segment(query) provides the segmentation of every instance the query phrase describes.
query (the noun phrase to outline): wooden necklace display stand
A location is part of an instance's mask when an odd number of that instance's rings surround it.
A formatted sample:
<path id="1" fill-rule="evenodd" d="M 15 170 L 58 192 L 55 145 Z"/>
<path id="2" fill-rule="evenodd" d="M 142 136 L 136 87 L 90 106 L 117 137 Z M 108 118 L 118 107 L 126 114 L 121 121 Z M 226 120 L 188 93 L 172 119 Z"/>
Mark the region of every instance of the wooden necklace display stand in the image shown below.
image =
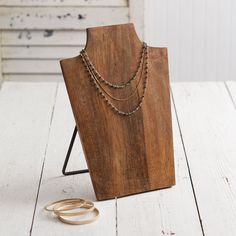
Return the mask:
<path id="1" fill-rule="evenodd" d="M 61 60 L 60 63 L 74 116 L 76 125 L 63 169 L 64 174 L 70 174 L 81 173 L 80 171 L 66 173 L 65 170 L 76 133 L 78 131 L 97 200 L 102 200 L 174 186 L 175 182 L 171 113 L 167 48 L 160 48 L 148 47 L 148 83 L 142 106 L 137 112 L 129 116 L 122 116 L 117 114 L 104 103 L 92 84 L 82 60 L 81 55 Z M 140 59 L 140 52 L 142 44 L 135 31 L 133 24 L 124 24 L 120 25 L 97 27 L 87 29 L 87 41 L 85 49 L 94 66 L 104 78 L 112 83 L 121 84 L 126 82 L 135 72 Z M 132 99 L 122 103 L 116 102 L 117 106 L 123 111 L 130 110 L 134 107 L 142 94 L 142 85 Z M 133 81 L 129 87 L 121 92 L 118 88 L 112 95 L 119 97 L 129 96 L 137 87 L 137 81 Z"/>

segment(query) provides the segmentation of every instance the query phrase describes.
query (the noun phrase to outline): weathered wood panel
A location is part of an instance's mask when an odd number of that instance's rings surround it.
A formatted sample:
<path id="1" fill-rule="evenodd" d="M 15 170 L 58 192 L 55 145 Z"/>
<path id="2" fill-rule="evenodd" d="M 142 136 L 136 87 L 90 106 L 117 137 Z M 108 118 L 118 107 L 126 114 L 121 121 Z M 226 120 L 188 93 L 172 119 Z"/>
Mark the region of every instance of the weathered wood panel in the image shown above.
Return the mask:
<path id="1" fill-rule="evenodd" d="M 143 0 L 134 1 L 122 0 L 80 0 L 76 1 L 72 0 L 14 0 L 12 1 L 0 0 L 0 29 L 2 29 L 2 51 L 3 56 L 2 63 L 2 68 L 3 78 L 9 80 L 15 80 L 18 78 L 25 81 L 30 80 L 44 81 L 47 79 L 61 79 L 61 72 L 58 66 L 59 59 L 71 57 L 78 55 L 81 49 L 86 44 L 86 35 L 85 28 L 101 25 L 125 23 L 132 21 L 135 23 L 140 38 L 142 38 L 143 28 Z M 39 79 L 40 75 L 42 75 L 42 79 Z"/>
<path id="2" fill-rule="evenodd" d="M 231 41 L 229 61 L 229 78 L 224 78 L 228 80 L 232 80 L 236 81 L 236 68 L 235 63 L 236 59 L 235 55 L 236 57 L 236 1 L 231 1 L 231 29 L 230 29 L 232 33 L 231 36 Z"/>
<path id="3" fill-rule="evenodd" d="M 12 30 L 10 31 L 2 31 L 2 45 L 11 46 L 20 45 L 37 45 L 35 46 L 50 45 L 52 46 L 59 45 L 65 46 L 70 45 L 78 45 L 83 46 L 86 42 L 86 34 L 85 30 L 71 30 L 73 31 L 67 30 L 16 30 Z"/>
<path id="4" fill-rule="evenodd" d="M 223 236 L 228 236 L 233 235 L 236 230 L 236 226 L 235 222 L 236 216 L 236 178 L 235 174 L 236 166 L 236 147 L 235 143 L 236 137 L 236 111 L 234 106 L 223 82 L 213 83 L 175 83 L 172 87 L 183 139 L 192 178 L 199 210 L 205 235 Z"/>
<path id="5" fill-rule="evenodd" d="M 3 46 L 2 49 L 2 58 L 5 59 L 60 59 L 68 57 L 71 57 L 79 55 L 80 51 L 81 51 L 82 47 L 74 46 L 57 46 L 53 47 L 49 46 L 42 46 L 44 47 L 38 46 L 13 46 L 15 47 L 9 46 Z"/>
<path id="6" fill-rule="evenodd" d="M 139 236 L 153 235 L 174 236 L 199 236 L 203 235 L 200 228 L 192 192 L 190 185 L 191 180 L 189 175 L 184 151 L 186 151 L 188 162 L 205 235 L 224 236 L 234 235 L 235 229 L 236 189 L 235 172 L 236 166 L 235 157 L 236 111 L 231 99 L 236 103 L 236 82 L 226 82 L 232 97 L 230 97 L 223 83 L 192 83 L 172 84 L 181 131 L 179 132 L 173 111 L 173 128 L 177 184 L 173 188 L 140 194 L 109 201 L 95 202 L 101 213 L 99 220 L 91 225 L 77 226 L 68 226 L 57 221 L 43 210 L 45 204 L 54 200 L 69 197 L 85 197 L 95 201 L 95 196 L 91 184 L 89 174 L 61 177 L 61 169 L 72 132 L 74 122 L 64 84 L 60 84 L 55 102 L 56 84 L 48 83 L 11 83 L 5 82 L 0 92 L 0 157 L 1 170 L 0 175 L 0 205 L 1 209 L 0 220 L 1 235 L 29 235 L 43 160 L 45 155 L 44 168 L 33 225 L 32 235 L 66 235 L 113 236 L 117 235 L 126 236 L 132 235 Z M 80 143 L 75 142 L 70 164 L 73 169 L 86 167 L 84 158 Z"/>
<path id="7" fill-rule="evenodd" d="M 63 80 L 63 78 L 61 74 L 25 74 L 21 73 L 23 74 L 4 74 L 4 81 L 8 81 L 27 82 L 31 81 L 40 82 L 55 82 L 59 81 L 62 82 Z"/>
<path id="8" fill-rule="evenodd" d="M 3 60 L 3 74 L 12 74 L 21 73 L 25 74 L 28 73 L 35 74 L 33 73 L 40 74 L 38 73 L 45 74 L 52 73 L 61 74 L 60 66 L 58 62 L 58 60 L 42 60 L 38 59 L 38 60 L 33 59 L 28 60 L 22 59 L 24 60 L 9 59 L 11 60 Z"/>
<path id="9" fill-rule="evenodd" d="M 167 52 L 166 48 L 148 48 L 149 55 L 148 64 L 151 72 L 148 76 L 148 87 L 142 107 L 139 111 L 132 116 L 128 117 L 123 117 L 114 113 L 110 107 L 106 109 L 103 101 L 96 92 L 89 81 L 81 57 L 70 58 L 60 61 L 64 77 L 67 87 L 77 125 L 83 145 L 97 199 L 101 200 L 142 192 L 173 186 L 175 183 L 171 119 Z M 128 80 L 137 66 L 140 56 L 140 51 L 142 47 L 142 43 L 137 36 L 133 24 L 119 25 L 94 28 L 88 30 L 88 42 L 86 49 L 92 60 L 103 76 L 113 83 L 121 84 Z M 138 105 L 143 90 L 137 87 L 137 83 L 132 83 L 125 91 L 117 91 L 117 93 L 112 92 L 113 96 L 122 97 L 129 95 L 137 88 L 136 97 L 126 103 L 114 103 L 123 111 L 131 111 Z M 139 76 L 145 80 L 140 70 Z M 119 63 L 124 59 L 127 63 Z"/>
<path id="10" fill-rule="evenodd" d="M 236 58 L 236 0 L 156 0 L 147 0 L 145 3 L 145 34 L 147 42 L 156 46 L 168 46 L 170 58 L 170 67 L 172 70 L 172 74 L 171 78 L 176 81 L 189 81 L 210 80 L 214 81 L 219 80 L 236 80 L 236 68 L 235 64 Z"/>
<path id="11" fill-rule="evenodd" d="M 0 29 L 0 86 L 1 88 L 2 79 L 3 81 L 2 68 L 2 32 Z"/>
<path id="12" fill-rule="evenodd" d="M 225 83 L 226 87 L 232 100 L 233 104 L 235 107 L 236 110 L 236 82 L 234 81 L 228 81 L 226 82 Z"/>
<path id="13" fill-rule="evenodd" d="M 127 0 L 9 0 L 0 0 L 0 5 L 3 6 L 24 6 L 28 7 L 35 6 L 93 6 L 91 7 L 98 6 L 102 7 L 113 6 L 127 6 Z"/>
<path id="14" fill-rule="evenodd" d="M 82 8 L 76 7 L 72 8 L 66 7 L 60 7 L 56 8 L 52 7 L 39 7 L 35 8 L 15 7 L 0 7 L 0 29 L 45 29 L 45 27 L 48 29 L 82 29 L 99 25 L 110 24 L 125 23 L 129 22 L 129 10 L 127 7 L 115 8 L 110 7 L 108 8 Z"/>
<path id="15" fill-rule="evenodd" d="M 0 91 L 0 164 L 1 168 L 0 175 L 0 209 L 1 207 L 0 221 L 1 235 L 29 235 L 37 194 L 39 181 L 48 140 L 50 122 L 52 115 L 55 98 L 56 89 L 57 85 L 52 83 L 20 83 L 4 82 Z"/>
<path id="16" fill-rule="evenodd" d="M 136 30 L 140 39 L 144 39 L 144 0 L 129 0 L 129 12 L 130 22 L 134 23 Z"/>

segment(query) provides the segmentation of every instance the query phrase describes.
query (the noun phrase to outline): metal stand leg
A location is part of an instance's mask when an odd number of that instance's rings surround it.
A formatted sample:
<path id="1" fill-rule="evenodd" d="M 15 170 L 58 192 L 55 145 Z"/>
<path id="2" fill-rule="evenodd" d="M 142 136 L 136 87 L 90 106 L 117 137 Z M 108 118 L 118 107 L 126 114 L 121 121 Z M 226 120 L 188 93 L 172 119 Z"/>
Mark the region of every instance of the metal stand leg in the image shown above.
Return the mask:
<path id="1" fill-rule="evenodd" d="M 70 157 L 71 152 L 77 132 L 77 127 L 75 126 L 72 137 L 70 143 L 66 156 L 62 170 L 63 175 L 73 175 L 77 174 L 86 173 L 90 171 L 87 169 L 74 171 L 70 171 L 66 172 L 66 168 Z"/>

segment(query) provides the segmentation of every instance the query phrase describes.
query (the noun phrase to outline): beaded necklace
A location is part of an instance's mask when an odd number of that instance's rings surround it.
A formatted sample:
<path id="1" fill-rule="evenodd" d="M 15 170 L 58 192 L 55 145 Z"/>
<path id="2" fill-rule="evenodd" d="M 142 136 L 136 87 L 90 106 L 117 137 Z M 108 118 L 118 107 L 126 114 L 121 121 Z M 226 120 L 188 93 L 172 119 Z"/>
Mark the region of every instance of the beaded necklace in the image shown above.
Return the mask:
<path id="1" fill-rule="evenodd" d="M 106 103 L 116 114 L 124 116 L 129 116 L 133 114 L 139 110 L 141 108 L 144 98 L 147 87 L 148 73 L 148 48 L 145 42 L 144 41 L 142 48 L 141 56 L 136 70 L 133 76 L 126 82 L 122 84 L 114 84 L 103 78 L 100 74 L 95 68 L 88 55 L 86 51 L 83 49 L 80 54 L 87 72 L 88 72 L 90 79 L 96 90 L 97 90 L 101 97 Z M 132 97 L 138 91 L 138 87 L 142 77 L 143 71 L 143 66 L 144 68 L 144 72 L 143 91 L 142 95 L 134 109 L 130 111 L 123 111 L 116 107 L 112 101 L 110 100 L 112 99 L 118 101 L 126 101 Z M 113 89 L 122 89 L 126 87 L 131 84 L 131 82 L 135 80 L 137 77 L 138 73 L 141 69 L 140 79 L 137 84 L 135 89 L 128 97 L 124 98 L 117 98 L 113 96 L 109 93 L 106 90 L 102 85 L 103 84 Z"/>

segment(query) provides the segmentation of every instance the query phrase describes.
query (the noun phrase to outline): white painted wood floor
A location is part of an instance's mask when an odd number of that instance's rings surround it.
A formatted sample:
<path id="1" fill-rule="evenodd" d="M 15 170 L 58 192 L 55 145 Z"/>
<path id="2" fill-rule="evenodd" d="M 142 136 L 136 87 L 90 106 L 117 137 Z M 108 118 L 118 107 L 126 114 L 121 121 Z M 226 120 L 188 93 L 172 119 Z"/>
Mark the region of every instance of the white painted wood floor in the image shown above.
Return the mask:
<path id="1" fill-rule="evenodd" d="M 74 176 L 62 177 L 61 170 L 74 126 L 74 122 L 64 83 L 56 83 L 4 82 L 0 91 L 0 235 L 6 236 L 11 235 L 54 235 L 137 236 L 167 235 L 190 236 L 229 236 L 236 235 L 236 82 L 224 82 L 178 83 L 172 84 L 172 110 L 176 173 L 177 185 L 171 188 L 105 201 L 96 201 L 89 174 L 82 174 Z M 90 225 L 74 226 L 63 224 L 44 212 L 43 208 L 46 203 L 58 199 L 80 197 L 93 200 L 100 211 L 101 215 L 98 221 Z M 69 169 L 86 168 L 85 162 L 79 141 L 78 139 L 72 154 Z"/>

